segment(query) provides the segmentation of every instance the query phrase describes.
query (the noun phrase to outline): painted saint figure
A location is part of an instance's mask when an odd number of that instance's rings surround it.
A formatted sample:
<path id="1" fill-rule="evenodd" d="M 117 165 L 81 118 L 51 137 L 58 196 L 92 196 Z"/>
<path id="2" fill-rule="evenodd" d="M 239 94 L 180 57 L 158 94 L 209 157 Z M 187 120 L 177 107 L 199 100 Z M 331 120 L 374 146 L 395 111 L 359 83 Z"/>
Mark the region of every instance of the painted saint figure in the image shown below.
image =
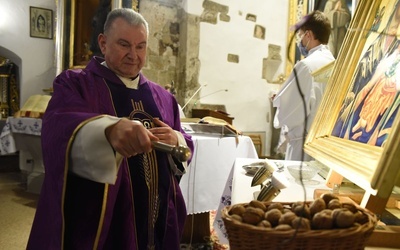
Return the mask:
<path id="1" fill-rule="evenodd" d="M 331 23 L 332 28 L 331 33 L 329 40 L 328 45 L 331 51 L 335 58 L 337 58 L 338 54 L 343 42 L 345 35 L 347 31 L 347 27 L 351 19 L 351 13 L 347 6 L 346 1 L 342 0 L 328 0 L 325 5 L 324 12 L 327 16 Z"/>
<path id="2" fill-rule="evenodd" d="M 38 31 L 38 32 L 43 33 L 46 31 L 46 23 L 45 18 L 41 15 L 39 15 L 36 22 L 37 22 L 36 27 Z"/>
<path id="3" fill-rule="evenodd" d="M 399 103 L 399 94 L 400 74 L 398 73 L 400 69 L 400 41 L 397 37 L 397 31 L 400 26 L 400 0 L 394 6 L 394 10 L 385 29 L 379 35 L 370 46 L 365 53 L 360 61 L 355 73 L 354 83 L 343 104 L 333 131 L 332 135 L 347 139 L 365 143 L 377 146 L 383 146 L 387 139 L 397 112 Z"/>

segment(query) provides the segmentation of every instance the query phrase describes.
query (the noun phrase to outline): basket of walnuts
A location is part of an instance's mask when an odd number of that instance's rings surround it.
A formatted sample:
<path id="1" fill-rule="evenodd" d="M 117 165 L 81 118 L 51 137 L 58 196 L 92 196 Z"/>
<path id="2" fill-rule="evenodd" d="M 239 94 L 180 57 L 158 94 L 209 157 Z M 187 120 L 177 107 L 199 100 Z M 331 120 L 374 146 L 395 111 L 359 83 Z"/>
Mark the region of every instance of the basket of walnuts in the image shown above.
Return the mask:
<path id="1" fill-rule="evenodd" d="M 366 243 L 373 231 L 377 223 L 376 216 L 368 210 L 349 202 L 341 202 L 338 197 L 333 194 L 327 193 L 311 202 L 292 202 L 294 203 L 263 202 L 256 200 L 246 203 L 237 204 L 223 208 L 222 213 L 222 217 L 228 236 L 230 249 L 250 250 L 259 249 L 313 249 L 317 250 L 324 249 L 364 249 Z"/>

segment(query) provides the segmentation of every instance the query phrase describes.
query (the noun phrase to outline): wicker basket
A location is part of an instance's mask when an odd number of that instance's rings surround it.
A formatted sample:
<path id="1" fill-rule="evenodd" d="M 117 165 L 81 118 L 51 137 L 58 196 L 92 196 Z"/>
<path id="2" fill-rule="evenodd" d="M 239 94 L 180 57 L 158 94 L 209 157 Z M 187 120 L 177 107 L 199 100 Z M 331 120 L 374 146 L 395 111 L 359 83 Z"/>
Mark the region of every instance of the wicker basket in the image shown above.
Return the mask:
<path id="1" fill-rule="evenodd" d="M 301 231 L 295 232 L 295 230 L 285 231 L 277 231 L 273 229 L 266 229 L 237 221 L 231 218 L 228 212 L 231 206 L 227 206 L 222 211 L 222 217 L 228 236 L 230 248 L 232 250 L 238 249 L 243 250 L 253 250 L 260 249 L 264 250 L 271 249 L 282 249 L 286 250 L 293 249 L 299 250 L 304 249 L 326 250 L 327 249 L 343 250 L 364 249 L 366 243 L 373 231 L 377 223 L 376 216 L 367 210 L 360 207 L 359 210 L 369 216 L 369 221 L 361 226 L 344 229 L 318 230 Z M 290 206 L 292 203 L 282 203 L 282 205 Z M 271 202 L 264 203 L 268 206 Z M 246 206 L 247 202 L 242 204 Z"/>

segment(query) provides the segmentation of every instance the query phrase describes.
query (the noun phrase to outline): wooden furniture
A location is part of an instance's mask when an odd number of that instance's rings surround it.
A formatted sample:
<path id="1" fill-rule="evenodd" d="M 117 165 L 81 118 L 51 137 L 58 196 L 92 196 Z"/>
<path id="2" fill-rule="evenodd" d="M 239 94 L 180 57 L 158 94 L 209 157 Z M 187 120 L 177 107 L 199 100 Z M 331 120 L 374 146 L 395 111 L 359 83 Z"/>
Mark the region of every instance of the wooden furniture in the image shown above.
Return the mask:
<path id="1" fill-rule="evenodd" d="M 208 116 L 209 116 L 221 119 L 232 125 L 233 119 L 235 118 L 228 116 L 230 115 L 223 112 L 206 109 L 192 109 L 192 117 L 195 118 L 202 118 Z"/>
<path id="2" fill-rule="evenodd" d="M 400 227 L 396 226 L 378 225 L 369 239 L 366 246 L 382 247 L 398 249 L 400 248 L 400 240 L 399 242 L 400 234 Z"/>
<path id="3" fill-rule="evenodd" d="M 263 158 L 263 147 L 262 142 L 261 135 L 255 134 L 248 134 L 248 135 L 251 139 L 252 140 L 257 152 L 259 158 Z"/>
<path id="4" fill-rule="evenodd" d="M 208 212 L 203 212 L 205 213 L 194 214 L 190 214 L 187 216 L 182 237 L 181 242 L 182 243 L 205 243 L 209 241 L 210 235 L 211 234 L 210 229 L 210 213 Z"/>
<path id="5" fill-rule="evenodd" d="M 366 208 L 370 210 L 379 215 L 380 214 L 384 211 L 387 206 L 385 205 L 392 200 L 395 195 L 391 195 L 387 197 L 383 198 L 370 194 L 366 189 L 361 196 L 360 194 L 359 197 L 361 199 L 360 204 L 361 206 Z M 344 176 L 343 176 L 331 169 L 328 174 L 327 178 L 326 179 L 326 183 L 328 187 L 333 188 L 334 184 L 341 184 L 343 180 Z"/>

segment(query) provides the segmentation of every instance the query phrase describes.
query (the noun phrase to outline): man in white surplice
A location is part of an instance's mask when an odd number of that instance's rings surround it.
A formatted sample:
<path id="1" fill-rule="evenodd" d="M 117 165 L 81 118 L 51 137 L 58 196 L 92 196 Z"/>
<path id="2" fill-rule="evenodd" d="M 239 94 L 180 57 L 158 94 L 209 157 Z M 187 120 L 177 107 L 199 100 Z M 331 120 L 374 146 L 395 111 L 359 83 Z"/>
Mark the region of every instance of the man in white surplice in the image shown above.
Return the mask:
<path id="1" fill-rule="evenodd" d="M 312 158 L 303 152 L 303 148 L 304 138 L 312 123 L 325 90 L 325 83 L 314 82 L 311 73 L 333 61 L 334 58 L 327 45 L 331 29 L 330 23 L 325 14 L 319 11 L 314 11 L 302 19 L 298 31 L 299 39 L 298 46 L 301 53 L 305 58 L 296 63 L 292 73 L 273 99 L 273 106 L 278 108 L 274 120 L 274 128 L 281 128 L 281 134 L 284 134 L 287 142 L 287 147 L 285 156 L 285 160 L 309 160 Z M 304 109 L 303 98 L 306 107 L 306 115 Z M 307 116 L 307 124 L 304 123 Z M 306 125 L 306 131 L 303 130 Z M 297 76 L 296 82 L 295 71 Z M 300 88 L 303 96 L 300 93 Z"/>

